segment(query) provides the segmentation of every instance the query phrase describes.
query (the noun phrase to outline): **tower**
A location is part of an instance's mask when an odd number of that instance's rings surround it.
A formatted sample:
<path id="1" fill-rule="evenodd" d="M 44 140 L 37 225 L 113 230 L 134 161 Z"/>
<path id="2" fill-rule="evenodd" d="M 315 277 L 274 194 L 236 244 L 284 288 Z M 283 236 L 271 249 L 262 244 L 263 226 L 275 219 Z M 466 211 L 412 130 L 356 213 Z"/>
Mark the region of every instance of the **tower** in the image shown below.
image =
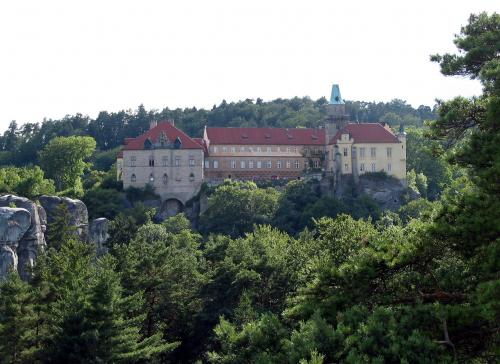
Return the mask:
<path id="1" fill-rule="evenodd" d="M 349 116 L 346 113 L 345 103 L 341 96 L 340 89 L 338 84 L 333 84 L 332 87 L 331 96 L 328 105 L 326 106 L 327 110 L 327 116 L 325 122 L 325 127 L 327 139 L 327 144 L 333 136 L 347 124 Z"/>

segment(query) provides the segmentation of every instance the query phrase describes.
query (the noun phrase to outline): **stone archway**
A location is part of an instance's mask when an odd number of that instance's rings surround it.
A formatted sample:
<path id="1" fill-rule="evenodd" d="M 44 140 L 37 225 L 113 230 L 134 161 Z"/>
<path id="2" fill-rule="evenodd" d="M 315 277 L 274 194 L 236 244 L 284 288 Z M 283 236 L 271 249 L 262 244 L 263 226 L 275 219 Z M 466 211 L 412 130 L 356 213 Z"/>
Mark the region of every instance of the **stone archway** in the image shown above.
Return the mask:
<path id="1" fill-rule="evenodd" d="M 160 212 L 160 216 L 162 220 L 167 219 L 165 218 L 171 217 L 179 213 L 183 212 L 184 208 L 184 206 L 180 200 L 173 198 L 171 198 L 164 201 L 161 206 Z"/>

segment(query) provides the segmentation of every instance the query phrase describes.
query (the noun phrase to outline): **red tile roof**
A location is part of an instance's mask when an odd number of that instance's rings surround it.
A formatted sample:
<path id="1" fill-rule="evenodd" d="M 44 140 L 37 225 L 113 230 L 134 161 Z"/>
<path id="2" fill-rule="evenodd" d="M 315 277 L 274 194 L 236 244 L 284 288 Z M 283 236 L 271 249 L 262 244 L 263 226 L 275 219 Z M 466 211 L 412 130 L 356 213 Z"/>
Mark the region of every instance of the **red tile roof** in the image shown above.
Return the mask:
<path id="1" fill-rule="evenodd" d="M 336 144 L 336 141 L 341 139 L 341 134 L 349 133 L 351 138 L 354 140 L 354 143 L 399 143 L 398 138 L 389 130 L 379 123 L 362 123 L 360 124 L 348 124 L 340 131 L 330 140 L 330 144 Z"/>
<path id="2" fill-rule="evenodd" d="M 285 128 L 206 128 L 207 134 L 210 144 L 226 144 L 265 145 L 324 145 L 325 141 L 325 129 Z"/>
<path id="3" fill-rule="evenodd" d="M 174 126 L 169 122 L 159 122 L 156 126 L 140 136 L 136 138 L 127 138 L 126 142 L 122 150 L 140 150 L 144 149 L 144 142 L 149 138 L 153 144 L 157 142 L 162 132 L 166 134 L 167 139 L 172 142 L 178 138 L 182 141 L 181 149 L 204 149 L 201 145 L 195 141 L 182 131 Z"/>

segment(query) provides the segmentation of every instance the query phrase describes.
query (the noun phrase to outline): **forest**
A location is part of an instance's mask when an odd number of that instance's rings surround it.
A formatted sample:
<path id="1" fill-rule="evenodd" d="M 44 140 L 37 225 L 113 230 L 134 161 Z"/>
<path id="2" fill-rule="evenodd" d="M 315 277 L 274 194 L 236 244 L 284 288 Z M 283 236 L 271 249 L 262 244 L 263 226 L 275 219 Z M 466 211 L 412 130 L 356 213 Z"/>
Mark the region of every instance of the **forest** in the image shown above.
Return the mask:
<path id="1" fill-rule="evenodd" d="M 0 193 L 11 193 L 34 200 L 47 193 L 78 198 L 86 203 L 91 218 L 104 217 L 110 219 L 109 253 L 99 256 L 91 245 L 77 239 L 63 210 L 52 226 L 48 249 L 40 253 L 28 283 L 14 273 L 0 282 L 0 363 L 432 363 L 497 363 L 500 352 L 500 14 L 474 14 L 453 39 L 459 53 L 431 55 L 444 75 L 466 77 L 482 82 L 482 95 L 471 98 L 458 97 L 415 109 L 399 98 L 389 102 L 346 102 L 352 121 L 382 121 L 407 128 L 408 189 L 419 198 L 405 197 L 405 203 L 395 211 L 383 210 L 372 198 L 351 192 L 338 199 L 322 194 L 317 182 L 293 181 L 283 185 L 228 180 L 216 187 L 203 186 L 209 205 L 195 225 L 182 213 L 158 223 L 154 210 L 141 202 L 154 197 L 154 190 L 126 189 L 116 179 L 115 156 L 125 137 L 134 137 L 147 130 L 150 120 L 172 119 L 191 136 L 200 136 L 204 126 L 318 127 L 325 117 L 326 99 L 294 98 L 265 102 L 260 99 L 221 104 L 210 109 L 146 110 L 141 104 L 136 111 L 101 112 L 96 119 L 79 115 L 18 126 L 14 121 L 0 138 Z"/>

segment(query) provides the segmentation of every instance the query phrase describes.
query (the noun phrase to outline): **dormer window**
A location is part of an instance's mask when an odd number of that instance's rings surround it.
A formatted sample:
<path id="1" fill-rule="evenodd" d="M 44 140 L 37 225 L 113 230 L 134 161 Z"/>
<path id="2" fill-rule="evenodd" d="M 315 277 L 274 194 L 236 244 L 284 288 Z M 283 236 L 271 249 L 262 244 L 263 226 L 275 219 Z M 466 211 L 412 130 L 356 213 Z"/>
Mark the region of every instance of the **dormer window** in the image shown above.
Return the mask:
<path id="1" fill-rule="evenodd" d="M 168 139 L 165 133 L 163 132 L 162 132 L 159 137 L 158 141 L 159 145 L 163 147 L 166 146 Z"/>
<path id="2" fill-rule="evenodd" d="M 271 135 L 266 133 L 265 136 L 266 139 L 270 139 L 271 137 Z"/>
<path id="3" fill-rule="evenodd" d="M 248 135 L 246 134 L 242 134 L 241 137 L 243 139 L 248 139 Z"/>
<path id="4" fill-rule="evenodd" d="M 342 134 L 342 140 L 345 141 L 349 141 L 349 134 Z"/>
<path id="5" fill-rule="evenodd" d="M 150 139 L 148 137 L 144 142 L 144 149 L 151 149 L 152 147 L 152 143 Z"/>
<path id="6" fill-rule="evenodd" d="M 174 142 L 174 148 L 177 149 L 181 149 L 182 143 L 181 139 L 178 137 L 177 137 Z"/>

